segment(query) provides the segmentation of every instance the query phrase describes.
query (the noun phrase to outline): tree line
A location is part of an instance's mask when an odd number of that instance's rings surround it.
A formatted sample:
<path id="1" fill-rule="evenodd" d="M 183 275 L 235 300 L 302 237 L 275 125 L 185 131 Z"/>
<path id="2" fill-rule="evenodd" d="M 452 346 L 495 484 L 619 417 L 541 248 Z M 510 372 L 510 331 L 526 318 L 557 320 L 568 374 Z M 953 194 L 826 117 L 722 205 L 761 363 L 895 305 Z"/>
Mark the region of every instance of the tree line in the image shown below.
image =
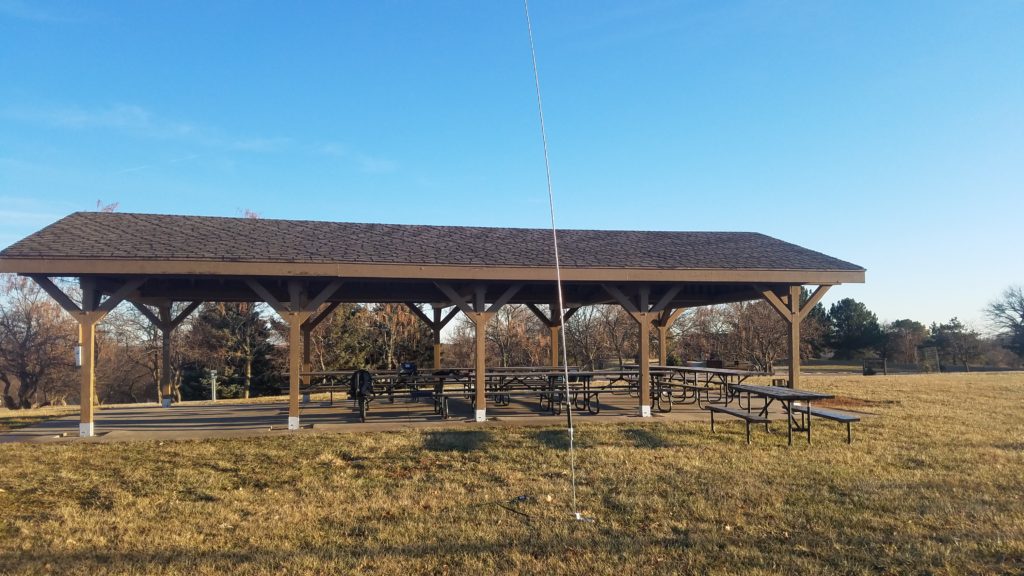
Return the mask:
<path id="1" fill-rule="evenodd" d="M 995 333 L 983 336 L 955 318 L 928 326 L 906 318 L 883 323 L 863 304 L 847 297 L 826 308 L 818 304 L 801 324 L 801 357 L 843 360 L 882 358 L 896 364 L 921 365 L 933 357 L 944 367 L 979 365 L 1020 367 L 1024 352 L 1024 289 L 1012 286 L 984 309 Z M 172 333 L 170 377 L 173 394 L 179 400 L 207 399 L 215 377 L 220 397 L 247 397 L 279 393 L 287 384 L 287 327 L 262 303 L 205 303 Z M 0 382 L 3 404 L 11 409 L 78 401 L 79 383 L 72 353 L 77 340 L 77 323 L 28 278 L 0 274 Z M 432 366 L 433 332 L 403 304 L 342 304 L 310 334 L 311 369 L 324 371 L 363 368 L 372 370 L 395 369 L 403 362 L 416 362 L 422 369 Z M 680 316 L 668 332 L 668 362 L 675 365 L 692 360 L 716 360 L 768 371 L 787 354 L 787 325 L 765 301 L 753 301 L 690 309 Z M 162 334 L 141 312 L 123 303 L 106 318 L 97 331 L 96 404 L 154 401 L 159 398 Z M 637 362 L 639 326 L 621 307 L 600 305 L 581 308 L 568 319 L 561 334 L 569 364 L 589 369 Z M 498 366 L 535 366 L 549 363 L 551 331 L 524 305 L 504 305 L 492 320 L 486 333 L 488 364 Z M 471 367 L 475 348 L 473 323 L 460 315 L 445 334 L 444 367 Z M 652 350 L 657 350 L 657 331 L 652 331 Z"/>

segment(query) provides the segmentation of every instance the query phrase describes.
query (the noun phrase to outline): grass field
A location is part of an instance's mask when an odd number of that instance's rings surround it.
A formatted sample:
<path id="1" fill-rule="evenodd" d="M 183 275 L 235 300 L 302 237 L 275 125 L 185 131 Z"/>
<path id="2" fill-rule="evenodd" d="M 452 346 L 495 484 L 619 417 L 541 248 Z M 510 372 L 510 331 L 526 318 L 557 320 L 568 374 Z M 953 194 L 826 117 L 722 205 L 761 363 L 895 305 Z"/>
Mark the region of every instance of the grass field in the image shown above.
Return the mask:
<path id="1" fill-rule="evenodd" d="M 0 432 L 28 426 L 44 421 L 74 414 L 80 412 L 78 406 L 48 406 L 46 407 L 28 410 L 9 410 L 0 406 Z"/>
<path id="2" fill-rule="evenodd" d="M 565 432 L 536 428 L 401 432 L 366 435 L 311 435 L 191 442 L 41 445 L 0 445 L 0 573 L 237 574 L 417 573 L 628 574 L 640 573 L 763 574 L 971 574 L 1024 573 L 1024 374 L 999 373 L 916 376 L 808 376 L 804 386 L 839 394 L 839 404 L 874 414 L 856 426 L 854 445 L 845 445 L 845 430 L 826 422 L 815 428 L 815 445 L 787 447 L 779 424 L 771 435 L 756 429 L 753 446 L 745 446 L 740 422 L 726 422 L 714 436 L 704 423 L 631 422 L 616 425 L 581 425 L 578 431 L 579 503 L 593 523 L 571 522 Z"/>
<path id="3" fill-rule="evenodd" d="M 0 406 L 0 432 L 12 430 L 32 425 L 44 421 L 79 414 L 79 406 L 75 405 L 49 406 L 27 410 L 10 410 Z M 217 401 L 204 400 L 183 402 L 178 404 L 188 406 L 245 404 L 268 403 L 287 401 L 287 396 L 262 396 L 248 399 L 235 398 L 227 399 L 221 399 Z M 144 404 L 108 404 L 97 406 L 98 411 L 108 408 L 116 408 L 146 406 L 157 406 L 155 402 Z M 328 398 L 327 394 L 315 394 L 311 396 L 316 400 Z"/>

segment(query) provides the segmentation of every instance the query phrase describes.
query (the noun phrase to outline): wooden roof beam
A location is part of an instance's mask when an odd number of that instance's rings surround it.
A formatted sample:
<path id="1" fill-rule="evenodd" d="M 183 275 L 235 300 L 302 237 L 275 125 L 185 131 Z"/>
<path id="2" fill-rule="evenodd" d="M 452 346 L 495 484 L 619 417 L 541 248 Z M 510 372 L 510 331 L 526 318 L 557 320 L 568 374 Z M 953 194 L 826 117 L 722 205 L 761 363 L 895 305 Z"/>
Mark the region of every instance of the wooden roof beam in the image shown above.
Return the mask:
<path id="1" fill-rule="evenodd" d="M 33 275 L 29 277 L 38 285 L 65 310 L 72 313 L 79 313 L 83 309 L 76 303 L 62 290 L 51 281 L 48 277 L 44 276 Z"/>
<path id="2" fill-rule="evenodd" d="M 125 282 L 121 287 L 102 302 L 98 308 L 99 311 L 108 312 L 112 311 L 115 307 L 127 298 L 131 294 L 136 291 L 146 280 L 146 278 L 134 278 Z"/>

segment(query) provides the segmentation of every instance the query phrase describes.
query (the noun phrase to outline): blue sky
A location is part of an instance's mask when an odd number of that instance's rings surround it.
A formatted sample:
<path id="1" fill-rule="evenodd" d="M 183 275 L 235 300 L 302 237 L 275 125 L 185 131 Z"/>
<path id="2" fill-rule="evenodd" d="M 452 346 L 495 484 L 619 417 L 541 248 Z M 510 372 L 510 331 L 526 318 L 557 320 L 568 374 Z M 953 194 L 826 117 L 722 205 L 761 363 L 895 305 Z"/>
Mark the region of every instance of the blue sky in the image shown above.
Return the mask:
<path id="1" fill-rule="evenodd" d="M 957 316 L 984 330 L 981 308 L 1009 285 L 1024 283 L 1020 243 L 1024 190 L 1024 3 L 1019 0 L 955 2 L 785 1 L 705 2 L 533 0 L 530 6 L 538 52 L 559 224 L 571 228 L 759 231 L 866 266 L 868 283 L 838 287 L 827 301 L 849 296 L 864 302 L 884 320 L 908 317 L 931 323 Z M 401 223 L 542 227 L 548 224 L 546 189 L 527 33 L 521 2 L 313 2 L 291 5 L 269 2 L 83 2 L 0 0 L 0 245 L 6 245 L 73 211 L 119 201 L 121 211 L 235 216 L 250 208 L 265 217 Z"/>

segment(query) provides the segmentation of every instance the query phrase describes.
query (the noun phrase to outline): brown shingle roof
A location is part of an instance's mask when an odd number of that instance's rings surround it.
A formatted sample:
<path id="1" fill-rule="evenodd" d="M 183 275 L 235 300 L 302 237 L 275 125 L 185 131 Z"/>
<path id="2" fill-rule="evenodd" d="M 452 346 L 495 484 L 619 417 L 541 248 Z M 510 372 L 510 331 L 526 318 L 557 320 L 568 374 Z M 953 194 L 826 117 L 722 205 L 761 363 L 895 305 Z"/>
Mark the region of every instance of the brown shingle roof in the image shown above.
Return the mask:
<path id="1" fill-rule="evenodd" d="M 118 213 L 78 212 L 66 217 L 0 252 L 0 259 L 178 260 L 191 261 L 418 264 L 458 266 L 505 266 L 552 267 L 551 230 L 537 229 L 373 224 Z M 859 271 L 862 267 L 757 233 L 737 232 L 684 232 L 560 230 L 559 241 L 563 266 L 581 268 L 721 269 Z"/>

